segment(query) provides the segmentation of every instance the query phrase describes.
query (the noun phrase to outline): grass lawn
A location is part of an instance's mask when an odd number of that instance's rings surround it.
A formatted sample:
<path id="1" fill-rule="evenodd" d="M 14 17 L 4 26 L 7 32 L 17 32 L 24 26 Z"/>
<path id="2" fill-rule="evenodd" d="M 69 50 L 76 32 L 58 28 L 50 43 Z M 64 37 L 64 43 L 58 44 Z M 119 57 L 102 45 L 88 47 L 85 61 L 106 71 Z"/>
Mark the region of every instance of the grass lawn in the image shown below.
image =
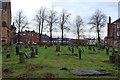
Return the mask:
<path id="1" fill-rule="evenodd" d="M 15 49 L 12 51 L 7 51 L 2 53 L 2 68 L 3 70 L 7 69 L 10 71 L 6 72 L 3 72 L 3 78 L 21 78 L 19 77 L 28 78 L 116 78 L 117 76 L 118 71 L 118 67 L 116 65 L 109 62 L 102 62 L 105 60 L 109 60 L 109 56 L 111 55 L 111 52 L 109 52 L 109 55 L 107 55 L 105 50 L 101 51 L 103 50 L 91 51 L 89 50 L 85 47 L 78 47 L 85 50 L 82 53 L 82 58 L 80 61 L 79 56 L 61 55 L 64 54 L 68 54 L 72 53 L 68 50 L 68 46 L 61 46 L 61 52 L 56 52 L 55 50 L 55 46 L 49 47 L 46 49 L 43 47 L 36 46 L 38 47 L 38 53 L 39 53 L 35 58 L 25 59 L 26 62 L 22 64 L 19 63 L 19 57 L 20 56 L 16 55 Z M 104 72 L 111 73 L 113 74 L 110 76 L 84 76 L 76 75 L 71 73 L 70 70 L 86 70 L 90 69 L 101 70 L 107 70 Z M 24 48 L 24 45 L 21 49 L 20 47 L 20 51 L 26 51 L 30 57 L 31 50 L 30 52 L 30 48 Z M 10 53 L 11 57 L 12 58 L 6 58 L 6 54 L 7 54 Z M 78 53 L 78 49 L 74 47 L 75 51 L 74 53 Z M 65 68 L 64 67 L 68 69 L 69 70 L 60 70 L 61 68 Z M 59 56 L 57 55 L 58 53 L 60 54 Z M 90 54 L 90 53 L 94 53 L 95 54 Z"/>

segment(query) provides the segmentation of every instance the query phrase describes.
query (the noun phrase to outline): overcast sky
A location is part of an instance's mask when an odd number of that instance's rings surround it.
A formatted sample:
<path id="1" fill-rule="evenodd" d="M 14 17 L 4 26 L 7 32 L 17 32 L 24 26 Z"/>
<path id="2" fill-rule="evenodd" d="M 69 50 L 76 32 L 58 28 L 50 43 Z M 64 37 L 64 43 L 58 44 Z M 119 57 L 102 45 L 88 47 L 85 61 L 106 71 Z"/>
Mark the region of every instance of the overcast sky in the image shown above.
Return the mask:
<path id="1" fill-rule="evenodd" d="M 74 19 L 76 15 L 80 15 L 83 18 L 84 22 L 84 26 L 86 27 L 86 31 L 91 27 L 88 25 L 87 24 L 91 16 L 96 10 L 97 9 L 101 10 L 104 14 L 106 14 L 107 17 L 110 16 L 112 17 L 112 21 L 116 20 L 117 18 L 118 20 L 118 0 L 89 0 L 91 1 L 83 0 L 11 0 L 12 6 L 12 20 L 13 22 L 16 15 L 19 10 L 23 10 L 28 19 L 31 24 L 29 24 L 29 25 L 31 29 L 29 30 L 33 30 L 33 28 L 36 32 L 36 26 L 32 24 L 32 21 L 34 17 L 36 12 L 41 6 L 46 7 L 50 9 L 52 5 L 59 14 L 63 8 L 67 10 L 67 12 L 72 14 L 71 16 L 71 20 L 75 20 Z M 96 33 L 95 35 L 94 32 L 91 32 L 89 35 L 89 32 L 86 32 L 85 33 L 87 37 L 96 37 Z M 74 34 L 73 35 L 72 31 L 68 31 L 70 32 L 66 32 L 68 33 L 67 37 L 72 37 L 76 38 Z M 60 32 L 57 32 L 53 33 L 54 38 L 55 37 L 59 37 L 57 36 L 61 37 L 61 36 Z M 103 30 L 103 36 L 101 37 L 105 37 L 107 32 L 106 33 L 107 27 L 106 29 L 107 25 Z M 44 33 L 46 33 L 45 31 Z"/>

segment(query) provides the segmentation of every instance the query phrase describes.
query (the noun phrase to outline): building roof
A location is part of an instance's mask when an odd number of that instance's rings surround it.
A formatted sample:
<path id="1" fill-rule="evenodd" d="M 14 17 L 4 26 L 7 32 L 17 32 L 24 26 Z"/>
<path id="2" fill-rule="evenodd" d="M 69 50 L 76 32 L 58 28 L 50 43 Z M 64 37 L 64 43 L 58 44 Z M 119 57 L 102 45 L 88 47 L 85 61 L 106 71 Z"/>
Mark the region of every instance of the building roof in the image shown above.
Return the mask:
<path id="1" fill-rule="evenodd" d="M 115 21 L 112 23 L 116 23 L 120 22 L 120 18 Z"/>

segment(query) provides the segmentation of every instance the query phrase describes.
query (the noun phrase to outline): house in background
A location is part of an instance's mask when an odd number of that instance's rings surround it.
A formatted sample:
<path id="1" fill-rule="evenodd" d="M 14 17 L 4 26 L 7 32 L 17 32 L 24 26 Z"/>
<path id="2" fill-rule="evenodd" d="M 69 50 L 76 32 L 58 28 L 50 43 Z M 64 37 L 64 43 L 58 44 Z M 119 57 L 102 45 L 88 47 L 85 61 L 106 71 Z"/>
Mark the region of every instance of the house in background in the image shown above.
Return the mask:
<path id="1" fill-rule="evenodd" d="M 26 30 L 21 32 L 20 33 L 20 41 L 25 42 L 37 42 L 38 44 L 39 40 L 39 33 L 38 33 L 33 30 L 33 31 Z M 49 38 L 49 36 L 45 34 L 42 34 L 42 38 Z M 18 36 L 17 35 L 17 37 L 18 37 Z"/>
<path id="2" fill-rule="evenodd" d="M 111 17 L 109 17 L 109 23 L 107 25 L 108 29 L 107 30 L 107 37 L 105 37 L 105 42 L 106 46 L 117 48 L 120 48 L 120 18 L 115 21 L 111 23 Z"/>

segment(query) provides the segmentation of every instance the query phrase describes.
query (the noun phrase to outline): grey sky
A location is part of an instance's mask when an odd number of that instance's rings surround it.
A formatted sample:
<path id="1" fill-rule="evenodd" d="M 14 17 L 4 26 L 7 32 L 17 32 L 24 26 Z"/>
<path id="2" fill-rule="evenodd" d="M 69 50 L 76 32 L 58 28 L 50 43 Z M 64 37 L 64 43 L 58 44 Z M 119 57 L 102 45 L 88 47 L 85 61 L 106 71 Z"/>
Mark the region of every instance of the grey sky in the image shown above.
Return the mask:
<path id="1" fill-rule="evenodd" d="M 87 30 L 91 27 L 90 26 L 86 24 L 88 23 L 89 19 L 93 13 L 94 13 L 96 9 L 100 9 L 103 13 L 107 15 L 107 17 L 110 16 L 112 17 L 112 21 L 116 20 L 117 18 L 118 20 L 118 0 L 115 0 L 114 2 L 111 0 L 106 0 L 106 3 L 104 0 L 102 1 L 96 2 L 98 1 L 92 0 L 92 2 L 84 1 L 84 2 L 80 0 L 43 0 L 45 1 L 41 0 L 14 0 L 10 1 L 12 2 L 12 14 L 13 20 L 18 10 L 23 10 L 31 23 L 29 26 L 32 28 L 29 30 L 36 29 L 36 28 L 32 23 L 32 19 L 33 19 L 37 9 L 38 9 L 42 6 L 44 6 L 48 8 L 51 8 L 51 6 L 54 6 L 56 11 L 58 11 L 59 14 L 63 8 L 67 10 L 68 12 L 72 14 L 71 16 L 71 20 L 75 20 L 74 19 L 76 15 L 80 15 L 83 19 L 85 23 L 86 30 Z M 69 37 L 74 37 L 75 39 L 75 35 L 70 32 L 68 33 L 70 34 L 66 36 Z M 106 28 L 104 28 L 103 33 L 105 35 L 101 37 L 105 37 L 107 32 L 106 33 Z M 96 37 L 94 33 L 95 32 L 91 32 L 92 37 Z M 84 33 L 89 37 L 90 34 L 88 32 Z M 56 34 L 60 36 L 60 33 L 59 32 Z M 54 38 L 55 37 L 57 36 L 53 34 Z"/>

